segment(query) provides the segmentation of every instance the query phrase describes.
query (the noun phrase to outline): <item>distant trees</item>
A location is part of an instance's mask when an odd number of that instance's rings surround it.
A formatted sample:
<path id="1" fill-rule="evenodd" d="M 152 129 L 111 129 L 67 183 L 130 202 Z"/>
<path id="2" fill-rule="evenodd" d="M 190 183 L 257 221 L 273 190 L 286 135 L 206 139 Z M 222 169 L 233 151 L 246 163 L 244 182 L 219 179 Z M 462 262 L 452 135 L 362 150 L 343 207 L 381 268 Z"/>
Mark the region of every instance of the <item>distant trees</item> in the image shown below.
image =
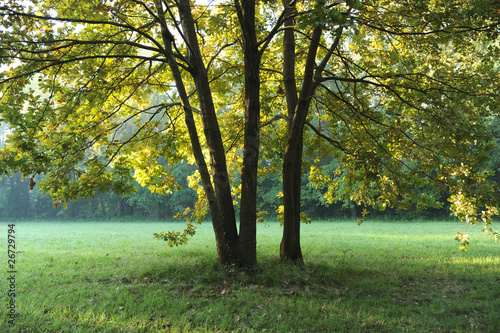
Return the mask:
<path id="1" fill-rule="evenodd" d="M 137 191 L 127 196 L 120 196 L 112 192 L 95 192 L 93 198 L 81 199 L 67 203 L 66 210 L 62 206 L 54 207 L 51 196 L 42 194 L 37 186 L 29 192 L 29 179 L 22 180 L 21 173 L 16 173 L 11 177 L 4 177 L 0 182 L 0 219 L 31 219 L 35 220 L 58 219 L 72 220 L 77 219 L 89 219 L 98 220 L 131 218 L 136 219 L 163 220 L 173 220 L 178 213 L 182 212 L 188 207 L 193 207 L 197 199 L 197 193 L 188 186 L 188 178 L 194 171 L 193 166 L 184 162 L 178 164 L 174 170 L 174 174 L 178 178 L 179 190 L 166 195 L 156 194 L 136 183 Z"/>
<path id="2" fill-rule="evenodd" d="M 195 166 L 182 162 L 174 167 L 173 172 L 180 185 L 179 189 L 169 194 L 155 194 L 136 183 L 137 191 L 127 196 L 121 196 L 111 192 L 100 193 L 96 192 L 94 198 L 82 199 L 68 202 L 66 209 L 61 206 L 55 207 L 49 194 L 43 194 L 36 185 L 33 190 L 29 191 L 29 179 L 22 180 L 21 174 L 17 173 L 10 177 L 4 176 L 0 182 L 0 220 L 144 220 L 160 220 L 171 221 L 188 208 L 195 208 L 198 196 L 197 192 L 189 187 L 188 181 L 195 172 Z M 442 208 L 420 211 L 414 206 L 406 210 L 387 209 L 383 211 L 375 210 L 367 206 L 359 206 L 354 202 L 347 200 L 334 201 L 329 193 L 330 187 L 326 186 L 318 187 L 311 172 L 307 172 L 302 178 L 302 208 L 303 216 L 315 220 L 360 219 L 364 209 L 369 210 L 371 218 L 390 220 L 437 219 L 446 219 L 450 218 L 449 204 L 445 195 L 440 200 Z M 279 173 L 267 173 L 260 176 L 258 182 L 259 190 L 257 200 L 259 220 L 263 222 L 278 221 L 283 222 L 281 188 L 281 181 Z M 322 168 L 327 169 L 327 164 L 332 168 L 336 169 L 335 163 L 325 163 Z M 239 205 L 237 201 L 236 211 Z"/>
<path id="3" fill-rule="evenodd" d="M 12 177 L 8 178 L 2 180 L 0 186 L 0 204 L 2 209 L 1 215 L 8 216 L 15 219 L 22 218 L 29 218 L 31 211 L 31 205 L 28 188 L 29 184 L 29 180 L 22 180 L 21 174 L 17 173 Z"/>

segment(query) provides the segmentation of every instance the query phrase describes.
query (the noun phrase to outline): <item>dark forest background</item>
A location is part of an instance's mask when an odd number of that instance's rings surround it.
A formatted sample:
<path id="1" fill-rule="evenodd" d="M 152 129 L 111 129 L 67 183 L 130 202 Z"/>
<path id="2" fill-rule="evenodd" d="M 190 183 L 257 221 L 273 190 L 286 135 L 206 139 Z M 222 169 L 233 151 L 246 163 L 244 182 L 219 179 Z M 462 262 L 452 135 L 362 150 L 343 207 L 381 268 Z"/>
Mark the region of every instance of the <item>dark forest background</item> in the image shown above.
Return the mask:
<path id="1" fill-rule="evenodd" d="M 31 191 L 29 178 L 22 179 L 20 173 L 9 177 L 3 174 L 0 184 L 0 219 L 5 220 L 105 220 L 109 219 L 126 220 L 172 220 L 174 216 L 185 211 L 186 207 L 193 207 L 197 199 L 197 192 L 188 186 L 188 177 L 195 172 L 197 167 L 186 162 L 181 162 L 176 165 L 173 171 L 175 177 L 180 186 L 180 190 L 167 194 L 161 195 L 151 193 L 148 189 L 136 184 L 137 191 L 129 196 L 123 197 L 110 192 L 100 193 L 96 191 L 94 198 L 68 202 L 67 207 L 54 206 L 50 196 L 42 194 L 38 185 Z M 443 204 L 442 209 L 429 209 L 425 211 L 418 211 L 414 206 L 408 210 L 400 211 L 388 208 L 384 211 L 376 211 L 367 207 L 361 207 L 350 201 L 341 201 L 330 204 L 325 198 L 326 188 L 318 189 L 309 181 L 309 173 L 304 173 L 302 180 L 302 189 L 303 193 L 302 210 L 310 219 L 353 219 L 360 218 L 364 209 L 369 210 L 369 218 L 393 220 L 410 220 L 451 219 L 447 197 L 443 196 L 440 200 Z M 258 203 L 260 211 L 265 215 L 267 220 L 276 220 L 277 210 L 282 203 L 279 193 L 282 191 L 280 174 L 267 173 L 259 179 Z M 500 151 L 498 147 L 493 153 L 491 166 L 492 176 L 500 184 Z M 496 142 L 500 144 L 500 119 L 492 119 L 491 124 L 491 130 Z M 321 161 L 322 165 L 330 165 L 333 171 L 338 165 L 334 159 L 327 161 Z M 5 128 L 2 129 L 0 145 L 5 137 Z"/>
<path id="2" fill-rule="evenodd" d="M 181 190 L 162 195 L 152 193 L 147 189 L 136 184 L 137 192 L 125 197 L 116 195 L 112 192 L 100 193 L 96 191 L 94 198 L 68 202 L 67 207 L 54 206 L 50 195 L 43 195 L 37 185 L 33 190 L 29 190 L 30 179 L 22 179 L 20 173 L 10 177 L 3 177 L 0 183 L 0 220 L 50 220 L 59 219 L 63 220 L 116 219 L 172 220 L 177 213 L 181 213 L 188 207 L 193 207 L 197 199 L 197 192 L 188 187 L 188 176 L 192 175 L 196 167 L 183 161 L 174 170 L 174 174 L 180 185 Z M 303 194 L 302 211 L 306 213 L 308 217 L 315 219 L 330 219 L 359 218 L 364 208 L 348 201 L 337 202 L 332 204 L 327 203 L 324 197 L 325 189 L 316 189 L 308 180 L 308 173 L 303 176 Z M 267 219 L 276 220 L 276 211 L 281 204 L 281 199 L 278 195 L 281 191 L 281 184 L 280 175 L 270 173 L 260 179 L 258 204 L 261 212 L 266 212 Z M 405 211 L 387 210 L 380 212 L 368 209 L 370 218 L 395 219 L 441 219 L 450 217 L 449 208 L 445 197 L 442 197 L 443 208 L 423 211 L 412 209 Z"/>

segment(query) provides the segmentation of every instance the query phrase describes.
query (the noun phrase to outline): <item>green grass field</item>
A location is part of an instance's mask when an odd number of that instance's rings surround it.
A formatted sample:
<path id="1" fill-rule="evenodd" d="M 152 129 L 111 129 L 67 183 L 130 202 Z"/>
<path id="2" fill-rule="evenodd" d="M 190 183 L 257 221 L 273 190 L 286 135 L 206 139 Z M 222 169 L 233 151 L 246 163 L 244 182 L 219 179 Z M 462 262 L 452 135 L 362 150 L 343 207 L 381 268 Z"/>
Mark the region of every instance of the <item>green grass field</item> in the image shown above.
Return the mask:
<path id="1" fill-rule="evenodd" d="M 216 267 L 214 237 L 209 223 L 200 226 L 198 233 L 186 247 L 168 248 L 165 242 L 153 240 L 153 232 L 183 228 L 181 223 L 58 222 L 16 223 L 16 275 L 16 310 L 19 314 L 14 326 L 8 324 L 8 311 L 7 222 L 2 223 L 2 284 L 0 332 L 269 332 L 500 332 L 500 245 L 474 227 L 450 222 L 395 223 L 367 222 L 359 226 L 354 222 L 316 222 L 303 226 L 302 247 L 305 260 L 305 266 L 279 264 L 278 253 L 281 231 L 279 224 L 258 225 L 258 267 L 251 271 Z M 460 253 L 453 237 L 457 231 L 467 231 L 472 237 L 472 244 L 468 252 Z"/>

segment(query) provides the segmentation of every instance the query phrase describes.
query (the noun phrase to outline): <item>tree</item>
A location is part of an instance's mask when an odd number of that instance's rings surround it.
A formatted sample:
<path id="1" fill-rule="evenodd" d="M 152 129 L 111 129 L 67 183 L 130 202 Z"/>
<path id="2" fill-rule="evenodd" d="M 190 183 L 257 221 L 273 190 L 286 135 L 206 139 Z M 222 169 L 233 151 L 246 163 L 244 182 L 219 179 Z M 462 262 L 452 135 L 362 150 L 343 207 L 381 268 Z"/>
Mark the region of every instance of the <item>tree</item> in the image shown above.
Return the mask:
<path id="1" fill-rule="evenodd" d="M 283 41 L 283 80 L 285 87 L 289 124 L 288 140 L 283 161 L 284 228 L 281 249 L 281 258 L 301 262 L 300 239 L 300 181 L 303 144 L 306 126 L 335 149 L 321 148 L 323 156 L 330 154 L 339 159 L 343 167 L 328 175 L 317 171 L 319 184 L 331 186 L 330 195 L 383 209 L 390 207 L 408 208 L 412 203 L 420 209 L 440 206 L 438 192 L 450 191 L 453 211 L 462 219 L 474 223 L 482 220 L 490 233 L 491 215 L 497 214 L 498 189 L 488 179 L 489 172 L 488 155 L 492 147 L 491 135 L 487 128 L 486 115 L 498 115 L 499 95 L 494 83 L 498 81 L 498 58 L 499 5 L 489 1 L 478 3 L 463 3 L 407 1 L 402 2 L 380 1 L 346 1 L 303 3 L 285 1 L 283 5 L 287 13 Z M 304 54 L 300 92 L 296 90 L 298 76 L 294 71 L 300 52 Z M 466 246 L 468 238 L 458 233 L 457 238 Z M 339 185 L 343 186 L 343 192 L 338 191 Z"/>
<path id="2" fill-rule="evenodd" d="M 13 126 L 13 135 L 4 155 L 3 169 L 22 170 L 24 175 L 35 176 L 44 172 L 47 178 L 40 184 L 58 202 L 94 195 L 94 188 L 125 194 L 133 191 L 132 178 L 162 194 L 175 186 L 170 180 L 169 170 L 157 165 L 156 157 L 162 156 L 175 163 L 187 155 L 193 154 L 204 191 L 202 200 L 208 201 L 216 238 L 219 262 L 223 264 L 237 263 L 250 266 L 256 263 L 256 192 L 259 155 L 260 89 L 260 58 L 283 22 L 279 18 L 271 29 L 262 29 L 257 41 L 257 22 L 255 1 L 236 1 L 228 6 L 192 6 L 188 0 L 143 2 L 134 0 L 123 3 L 91 0 L 85 2 L 67 1 L 36 1 L 30 4 L 14 1 L 2 2 L 1 15 L 5 18 L 2 33 L 2 65 L 7 69 L 2 83 L 3 91 L 4 120 Z M 215 101 L 213 80 L 230 75 L 243 75 L 244 97 L 235 99 L 242 101 L 245 116 L 243 123 L 236 116 L 237 127 L 243 124 L 241 186 L 240 231 L 238 235 L 226 155 L 233 145 L 225 146 L 219 123 L 222 119 L 215 108 L 222 103 L 236 110 L 241 106 L 227 102 L 239 94 L 240 87 L 229 93 L 221 91 L 216 95 L 224 101 Z M 166 96 L 164 101 L 150 105 L 147 100 L 158 95 Z M 231 31 L 240 30 L 236 37 Z"/>
<path id="3" fill-rule="evenodd" d="M 1 191 L 0 198 L 0 203 L 3 209 L 0 210 L 0 214 L 5 218 L 16 219 L 30 218 L 30 204 L 28 187 L 29 183 L 27 180 L 22 180 L 20 174 L 16 173 L 11 177 L 1 181 L 0 186 Z"/>
<path id="4" fill-rule="evenodd" d="M 196 6 L 188 0 L 164 1 L 51 0 L 26 2 L 13 0 L 0 2 L 2 19 L 0 65 L 3 71 L 0 79 L 2 120 L 10 125 L 12 133 L 0 158 L 0 170 L 20 171 L 26 177 L 46 176 L 39 186 L 53 197 L 56 204 L 110 190 L 123 195 L 135 191 L 134 180 L 158 195 L 173 191 L 177 186 L 172 168 L 187 157 L 197 165 L 200 187 L 198 206 L 208 205 L 215 234 L 219 263 L 251 266 L 256 264 L 257 177 L 261 155 L 282 166 L 284 230 L 280 253 L 282 259 L 302 261 L 300 242 L 302 154 L 334 154 L 343 166 L 344 194 L 348 199 L 380 207 L 415 202 L 422 207 L 435 205 L 432 199 L 413 190 L 432 183 L 438 191 L 447 188 L 455 197 L 455 210 L 474 221 L 484 205 L 493 213 L 494 189 L 487 181 L 486 169 L 481 159 L 489 146 L 488 133 L 481 122 L 483 115 L 495 113 L 498 100 L 493 85 L 498 73 L 490 67 L 499 50 L 493 41 L 498 31 L 497 5 L 485 1 L 464 5 L 449 5 L 445 1 L 396 3 L 380 1 L 257 2 L 250 0 Z M 182 240 L 194 231 L 190 224 L 183 234 L 162 233 L 166 241 Z M 240 195 L 239 233 L 233 201 Z M 239 172 L 240 186 L 232 186 Z M 441 57 L 434 60 L 430 52 Z"/>

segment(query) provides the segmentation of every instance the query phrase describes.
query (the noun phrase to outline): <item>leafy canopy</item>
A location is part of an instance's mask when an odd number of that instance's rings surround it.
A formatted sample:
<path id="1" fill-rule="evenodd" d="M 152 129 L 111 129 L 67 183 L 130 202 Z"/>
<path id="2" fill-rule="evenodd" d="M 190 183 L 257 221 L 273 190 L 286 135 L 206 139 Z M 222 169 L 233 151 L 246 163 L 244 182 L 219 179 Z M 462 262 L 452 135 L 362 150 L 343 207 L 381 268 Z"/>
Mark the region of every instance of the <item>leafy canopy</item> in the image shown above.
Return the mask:
<path id="1" fill-rule="evenodd" d="M 287 14 L 294 18 L 296 77 L 298 85 L 303 78 L 308 51 L 314 29 L 321 27 L 316 63 L 315 86 L 304 134 L 305 152 L 309 157 L 310 179 L 320 187 L 328 187 L 325 200 L 347 199 L 382 209 L 387 207 L 406 208 L 413 204 L 422 209 L 441 206 L 438 193 L 448 192 L 454 214 L 470 223 L 484 222 L 489 231 L 490 217 L 497 213 L 498 189 L 490 180 L 491 172 L 488 160 L 493 147 L 487 120 L 498 116 L 499 7 L 494 2 L 483 0 L 456 2 L 434 0 L 429 1 L 305 1 L 296 3 L 295 13 L 285 14 L 281 3 L 270 1 L 257 3 L 256 36 L 266 48 L 261 61 L 261 112 L 263 172 L 278 170 L 284 152 L 289 121 L 283 87 L 283 22 Z M 95 189 L 125 194 L 134 192 L 133 180 L 157 193 L 172 191 L 177 187 L 170 168 L 185 157 L 194 162 L 179 96 L 166 55 L 162 24 L 171 28 L 174 54 L 190 98 L 198 128 L 202 127 L 198 98 L 188 59 L 192 51 L 183 34 L 177 3 L 164 2 L 167 14 L 165 23 L 158 19 L 153 2 L 92 0 L 32 1 L 0 1 L 1 28 L 0 77 L 2 122 L 10 124 L 10 136 L 0 156 L 0 170 L 20 171 L 26 176 L 46 175 L 41 188 L 52 195 L 56 203 L 94 195 Z M 237 11 L 231 1 L 215 4 L 192 4 L 191 9 L 195 22 L 203 60 L 206 65 L 232 179 L 240 172 L 244 126 L 243 59 Z M 323 167 L 321 162 L 329 158 L 337 159 L 339 167 L 333 171 Z M 233 186 L 233 196 L 238 197 L 238 186 Z M 167 163 L 158 163 L 161 156 Z"/>

